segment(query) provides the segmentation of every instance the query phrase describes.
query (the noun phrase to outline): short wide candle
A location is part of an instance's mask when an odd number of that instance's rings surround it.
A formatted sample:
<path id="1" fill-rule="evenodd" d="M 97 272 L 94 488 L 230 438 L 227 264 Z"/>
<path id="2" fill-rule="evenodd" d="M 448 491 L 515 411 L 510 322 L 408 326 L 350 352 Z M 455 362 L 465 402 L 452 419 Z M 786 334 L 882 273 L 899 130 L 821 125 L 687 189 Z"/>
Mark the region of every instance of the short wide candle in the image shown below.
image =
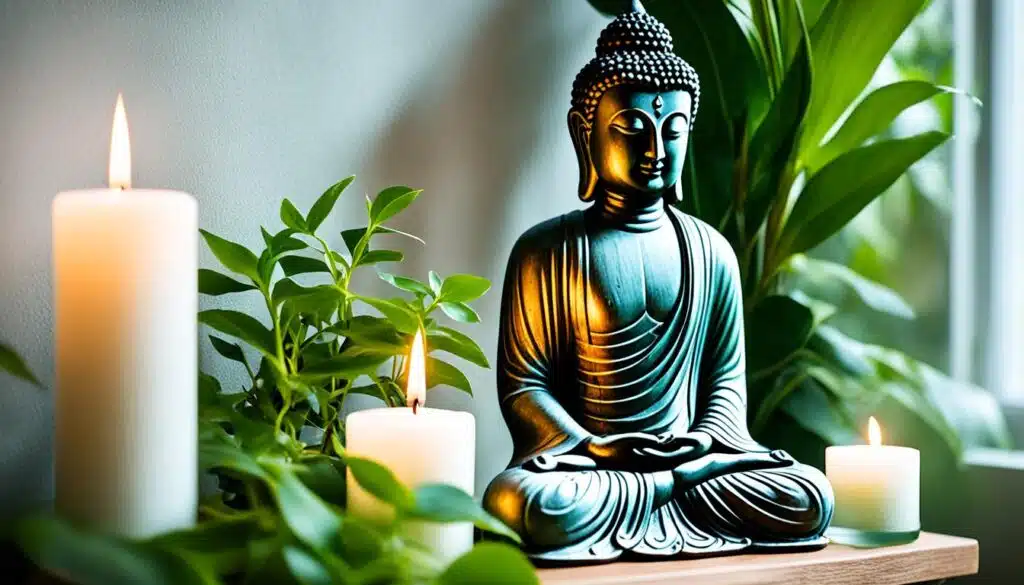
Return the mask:
<path id="1" fill-rule="evenodd" d="M 918 450 L 905 447 L 881 445 L 878 423 L 871 418 L 871 445 L 834 446 L 826 448 L 826 474 L 834 489 L 836 501 L 835 513 L 828 536 L 838 542 L 858 546 L 870 546 L 908 542 L 917 538 L 920 530 L 919 502 L 920 484 L 920 458 Z"/>

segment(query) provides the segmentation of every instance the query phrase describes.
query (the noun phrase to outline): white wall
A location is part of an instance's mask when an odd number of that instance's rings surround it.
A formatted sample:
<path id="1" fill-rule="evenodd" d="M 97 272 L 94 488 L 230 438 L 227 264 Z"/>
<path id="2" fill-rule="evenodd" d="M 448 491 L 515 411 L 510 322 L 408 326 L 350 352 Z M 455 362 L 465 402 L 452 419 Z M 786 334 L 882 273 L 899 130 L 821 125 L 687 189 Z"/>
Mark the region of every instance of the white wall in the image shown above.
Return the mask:
<path id="1" fill-rule="evenodd" d="M 50 249 L 50 201 L 57 191 L 104 183 L 112 107 L 117 91 L 124 91 L 131 125 L 137 186 L 180 188 L 198 195 L 203 228 L 253 246 L 259 241 L 258 224 L 278 227 L 277 204 L 286 195 L 305 210 L 324 187 L 349 174 L 359 175 L 334 227 L 359 223 L 362 211 L 357 196 L 396 183 L 427 190 L 401 224 L 426 238 L 429 247 L 410 253 L 402 272 L 423 276 L 427 270 L 482 273 L 499 285 L 507 254 L 518 233 L 536 222 L 575 207 L 575 165 L 564 123 L 573 76 L 590 56 L 603 20 L 582 0 L 242 0 L 114 1 L 3 0 L 0 4 L 0 337 L 20 349 L 48 385 L 52 380 L 52 335 Z M 52 390 L 42 392 L 4 377 L 0 382 L 0 511 L 10 511 L 51 496 Z M 478 422 L 478 490 L 505 465 L 512 448 L 496 407 L 492 371 L 472 370 L 476 399 L 443 389 L 432 396 L 435 404 L 475 411 Z M 480 304 L 483 324 L 469 329 L 493 359 L 496 341 L 498 290 Z M 201 359 L 210 364 L 212 351 L 204 344 Z M 204 251 L 201 264 L 212 267 L 212 257 Z"/>

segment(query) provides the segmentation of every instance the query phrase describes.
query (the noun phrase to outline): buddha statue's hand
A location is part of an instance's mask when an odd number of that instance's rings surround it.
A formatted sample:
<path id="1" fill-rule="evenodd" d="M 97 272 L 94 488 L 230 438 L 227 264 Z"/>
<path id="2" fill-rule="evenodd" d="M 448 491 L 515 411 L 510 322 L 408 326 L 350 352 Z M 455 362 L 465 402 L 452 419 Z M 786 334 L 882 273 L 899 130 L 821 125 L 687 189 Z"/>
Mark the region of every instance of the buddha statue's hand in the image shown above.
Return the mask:
<path id="1" fill-rule="evenodd" d="M 795 460 L 783 450 L 739 453 L 710 453 L 698 459 L 685 463 L 673 470 L 675 484 L 674 488 L 677 492 L 684 491 L 698 484 L 720 476 L 734 473 L 782 468 L 794 465 Z"/>
<path id="2" fill-rule="evenodd" d="M 673 469 L 683 462 L 698 458 L 707 453 L 711 443 L 710 437 L 703 433 L 690 433 L 678 436 L 667 433 L 659 435 L 638 432 L 601 436 L 594 436 L 583 443 L 584 454 L 594 460 L 599 468 L 627 471 L 636 471 L 647 472 Z"/>

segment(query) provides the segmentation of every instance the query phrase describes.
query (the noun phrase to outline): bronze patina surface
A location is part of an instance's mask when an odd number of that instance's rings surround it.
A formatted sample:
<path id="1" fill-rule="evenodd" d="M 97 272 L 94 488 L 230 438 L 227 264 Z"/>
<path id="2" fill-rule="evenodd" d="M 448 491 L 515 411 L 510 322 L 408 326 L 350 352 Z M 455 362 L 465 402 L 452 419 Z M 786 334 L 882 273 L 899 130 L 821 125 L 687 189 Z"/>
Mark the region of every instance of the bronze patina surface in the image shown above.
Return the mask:
<path id="1" fill-rule="evenodd" d="M 683 194 L 680 178 L 699 97 L 698 74 L 673 51 L 669 31 L 635 1 L 633 10 L 616 18 L 600 35 L 596 57 L 577 75 L 567 122 L 580 166 L 579 196 L 591 207 L 543 222 L 521 235 L 511 254 L 504 282 L 498 355 L 498 390 L 501 408 L 515 444 L 512 462 L 488 487 L 483 504 L 522 536 L 527 553 L 536 561 L 555 564 L 611 561 L 625 555 L 644 557 L 696 556 L 746 551 L 793 551 L 822 547 L 835 501 L 824 474 L 754 442 L 747 429 L 743 310 L 736 256 L 725 238 L 707 225 L 668 204 Z"/>

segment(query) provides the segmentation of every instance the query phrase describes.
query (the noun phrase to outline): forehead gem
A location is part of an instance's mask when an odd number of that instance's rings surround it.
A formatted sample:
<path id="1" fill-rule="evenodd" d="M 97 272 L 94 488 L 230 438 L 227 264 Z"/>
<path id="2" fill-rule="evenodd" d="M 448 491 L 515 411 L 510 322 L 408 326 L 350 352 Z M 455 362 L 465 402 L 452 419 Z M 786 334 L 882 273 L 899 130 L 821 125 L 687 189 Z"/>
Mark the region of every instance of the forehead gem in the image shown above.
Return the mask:
<path id="1" fill-rule="evenodd" d="M 653 99 L 652 105 L 657 116 L 661 115 L 664 103 L 662 98 L 659 94 Z"/>

